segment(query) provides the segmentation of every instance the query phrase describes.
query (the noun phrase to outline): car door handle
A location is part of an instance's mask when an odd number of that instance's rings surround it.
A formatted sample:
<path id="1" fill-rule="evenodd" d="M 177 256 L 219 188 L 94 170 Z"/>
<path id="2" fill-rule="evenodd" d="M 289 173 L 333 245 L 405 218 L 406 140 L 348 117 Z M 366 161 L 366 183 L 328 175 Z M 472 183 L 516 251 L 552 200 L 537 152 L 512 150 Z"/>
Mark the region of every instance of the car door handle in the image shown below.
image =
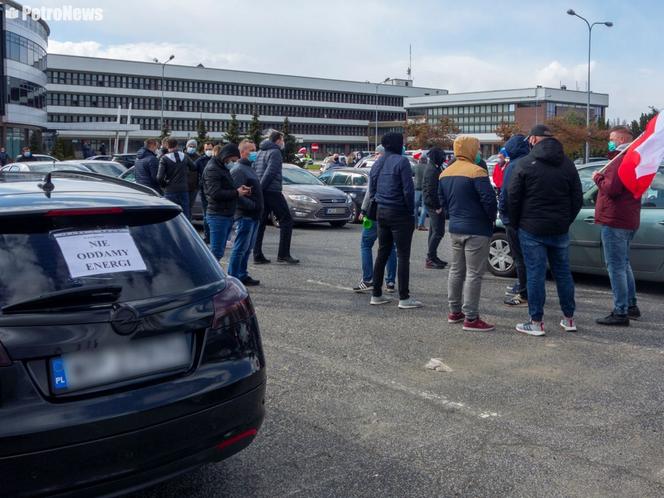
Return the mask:
<path id="1" fill-rule="evenodd" d="M 583 221 L 590 224 L 594 224 L 595 222 L 595 218 L 593 217 L 585 217 Z"/>

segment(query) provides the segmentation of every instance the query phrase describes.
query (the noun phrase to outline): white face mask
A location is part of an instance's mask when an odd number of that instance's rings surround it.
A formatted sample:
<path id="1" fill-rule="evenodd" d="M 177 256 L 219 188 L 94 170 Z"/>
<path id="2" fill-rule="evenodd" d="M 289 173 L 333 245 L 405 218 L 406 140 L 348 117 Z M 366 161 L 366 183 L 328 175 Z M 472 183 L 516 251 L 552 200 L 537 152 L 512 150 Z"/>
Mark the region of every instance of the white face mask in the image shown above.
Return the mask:
<path id="1" fill-rule="evenodd" d="M 212 157 L 213 153 L 213 150 L 205 150 L 205 152 L 204 152 L 207 157 Z"/>

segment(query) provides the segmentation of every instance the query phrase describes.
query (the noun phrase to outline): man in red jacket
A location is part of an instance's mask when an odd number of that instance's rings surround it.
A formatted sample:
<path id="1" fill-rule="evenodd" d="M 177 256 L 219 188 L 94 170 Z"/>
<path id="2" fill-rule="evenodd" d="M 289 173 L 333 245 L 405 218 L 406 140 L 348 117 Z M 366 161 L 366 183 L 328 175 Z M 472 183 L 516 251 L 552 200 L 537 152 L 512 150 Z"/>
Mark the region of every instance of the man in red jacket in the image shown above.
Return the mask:
<path id="1" fill-rule="evenodd" d="M 641 199 L 635 199 L 633 195 L 622 183 L 618 175 L 618 170 L 622 161 L 622 156 L 613 161 L 604 171 L 593 173 L 593 179 L 598 187 L 598 193 L 595 212 L 595 223 L 601 225 L 601 239 L 614 299 L 614 310 L 607 316 L 596 320 L 597 324 L 611 326 L 629 326 L 631 319 L 639 319 L 641 314 L 637 305 L 635 281 L 630 262 L 630 244 L 640 224 Z M 626 129 L 621 129 L 619 134 L 631 139 L 631 133 Z M 613 139 L 615 130 L 611 134 Z"/>

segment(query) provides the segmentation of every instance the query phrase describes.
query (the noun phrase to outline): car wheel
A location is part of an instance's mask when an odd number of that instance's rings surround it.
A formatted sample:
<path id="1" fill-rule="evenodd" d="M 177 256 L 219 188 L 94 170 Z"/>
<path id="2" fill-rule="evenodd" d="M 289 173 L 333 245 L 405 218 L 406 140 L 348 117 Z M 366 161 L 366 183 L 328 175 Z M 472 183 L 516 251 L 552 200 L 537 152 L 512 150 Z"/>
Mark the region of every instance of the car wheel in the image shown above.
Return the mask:
<path id="1" fill-rule="evenodd" d="M 488 260 L 490 272 L 494 275 L 501 277 L 514 277 L 516 274 L 516 269 L 509 242 L 504 232 L 496 232 L 491 239 L 490 243 Z"/>
<path id="2" fill-rule="evenodd" d="M 335 228 L 340 228 L 346 225 L 347 223 L 347 221 L 332 221 L 334 222 L 330 222 L 330 225 Z"/>
<path id="3" fill-rule="evenodd" d="M 277 228 L 280 228 L 280 224 L 279 221 L 274 214 L 275 213 L 270 213 L 269 218 L 270 221 L 273 226 Z"/>
<path id="4" fill-rule="evenodd" d="M 359 209 L 356 203 L 354 201 L 352 204 L 351 210 L 351 214 L 349 218 L 350 223 L 359 223 Z"/>

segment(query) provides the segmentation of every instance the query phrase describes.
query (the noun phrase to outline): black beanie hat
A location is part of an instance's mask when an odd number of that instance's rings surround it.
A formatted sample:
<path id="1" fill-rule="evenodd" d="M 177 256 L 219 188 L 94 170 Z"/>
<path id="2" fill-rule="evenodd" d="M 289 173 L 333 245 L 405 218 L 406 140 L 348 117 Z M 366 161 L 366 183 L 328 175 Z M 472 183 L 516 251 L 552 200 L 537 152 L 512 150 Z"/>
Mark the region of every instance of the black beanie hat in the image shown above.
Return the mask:
<path id="1" fill-rule="evenodd" d="M 240 153 L 239 149 L 237 145 L 232 143 L 229 143 L 223 147 L 220 153 L 220 162 L 224 162 L 227 158 L 234 157 L 240 158 Z"/>
<path id="2" fill-rule="evenodd" d="M 437 166 L 441 166 L 444 162 L 446 158 L 446 154 L 444 150 L 437 147 L 435 147 L 428 151 L 428 157 L 429 161 Z"/>
<path id="3" fill-rule="evenodd" d="M 389 132 L 384 135 L 381 140 L 381 143 L 386 150 L 392 153 L 401 155 L 403 148 L 403 138 L 402 134 L 394 132 Z"/>

